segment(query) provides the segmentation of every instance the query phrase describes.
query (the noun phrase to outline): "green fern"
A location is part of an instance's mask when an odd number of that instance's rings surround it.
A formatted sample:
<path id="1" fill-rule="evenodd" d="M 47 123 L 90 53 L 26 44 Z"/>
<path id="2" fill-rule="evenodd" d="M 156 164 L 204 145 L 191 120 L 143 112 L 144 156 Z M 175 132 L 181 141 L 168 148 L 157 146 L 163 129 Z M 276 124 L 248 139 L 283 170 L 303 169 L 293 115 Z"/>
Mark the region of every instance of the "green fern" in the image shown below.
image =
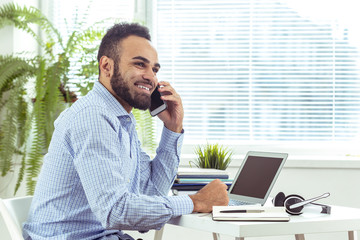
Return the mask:
<path id="1" fill-rule="evenodd" d="M 0 9 L 0 28 L 5 27 L 3 26 L 13 25 L 17 28 L 22 30 L 28 33 L 42 46 L 48 45 L 48 47 L 56 43 L 62 44 L 61 38 L 59 33 L 54 27 L 48 19 L 37 9 L 33 7 L 20 7 L 19 5 L 11 3 L 3 5 Z M 44 43 L 41 37 L 30 27 L 34 24 L 40 26 L 45 34 L 48 41 L 47 43 Z"/>
<path id="2" fill-rule="evenodd" d="M 22 76 L 26 76 L 28 78 L 34 77 L 36 69 L 27 61 L 18 57 L 10 56 L 11 55 L 3 56 L 0 55 L 0 93 L 2 94 L 8 90 L 13 87 L 14 83 L 13 79 L 16 79 Z"/>
<path id="3" fill-rule="evenodd" d="M 24 132 L 19 132 L 19 128 L 17 124 L 18 122 L 18 114 L 17 116 L 18 107 L 22 108 L 21 107 L 19 102 L 23 100 L 19 96 L 22 89 L 20 85 L 23 84 L 19 81 L 9 93 L 8 100 L 5 111 L 5 116 L 3 121 L 1 125 L 0 152 L 0 165 L 3 176 L 12 169 L 12 156 L 15 154 L 20 153 L 18 144 L 17 143 L 17 138 L 23 138 L 25 134 Z"/>
<path id="4" fill-rule="evenodd" d="M 18 133 L 17 143 L 17 147 L 20 149 L 25 143 L 28 137 L 30 128 L 29 113 L 29 108 L 28 103 L 24 98 L 25 95 L 26 97 L 26 92 L 24 89 L 20 89 L 21 93 L 17 96 L 18 100 L 17 101 L 17 111 L 13 114 L 16 114 L 16 120 Z"/>
<path id="5" fill-rule="evenodd" d="M 29 109 L 26 102 L 25 103 L 24 99 L 19 99 L 21 107 L 18 112 L 18 147 L 23 149 L 21 162 L 20 166 L 21 165 L 18 176 L 18 179 L 15 187 L 14 194 L 15 195 L 19 188 L 24 178 L 26 165 L 26 159 L 27 155 L 25 154 L 27 147 L 27 140 L 30 132 L 32 119 L 30 115 Z"/>
<path id="6" fill-rule="evenodd" d="M 0 56 L 0 110 L 4 117 L 0 119 L 0 171 L 3 176 L 13 169 L 14 162 L 13 156 L 22 154 L 21 167 L 15 189 L 16 193 L 26 174 L 27 191 L 29 195 L 33 193 L 38 175 L 42 164 L 42 159 L 48 148 L 54 129 L 53 123 L 61 111 L 77 99 L 70 91 L 68 87 L 70 59 L 75 57 L 82 70 L 77 74 L 85 77 L 86 82 L 82 86 L 85 90 L 89 90 L 97 74 L 97 68 L 96 54 L 100 41 L 106 30 L 98 29 L 95 25 L 83 31 L 79 25 L 78 31 L 74 31 L 65 43 L 59 33 L 45 16 L 37 9 L 33 7 L 21 7 L 12 3 L 0 5 L 0 28 L 11 25 L 31 35 L 39 44 L 42 49 L 42 55 L 28 58 L 23 55 L 19 57 L 14 55 L 10 56 Z M 35 93 L 27 93 L 24 86 L 27 83 L 35 80 Z M 40 29 L 40 34 L 32 29 L 36 24 Z M 29 95 L 35 95 L 32 100 Z M 28 151 L 26 146 L 31 147 Z"/>
<path id="7" fill-rule="evenodd" d="M 15 195 L 19 188 L 24 178 L 26 165 L 25 159 L 26 161 L 26 155 L 23 155 L 20 165 L 21 165 L 18 176 L 18 179 L 15 186 L 14 195 Z"/>
<path id="8" fill-rule="evenodd" d="M 77 40 L 81 42 L 85 42 L 88 44 L 76 45 L 79 47 L 75 50 L 80 53 L 84 53 L 78 58 L 78 62 L 81 63 L 80 71 L 76 74 L 82 81 L 76 84 L 82 96 L 86 95 L 93 87 L 94 83 L 97 79 L 97 75 L 99 70 L 97 61 L 96 56 L 98 50 L 98 46 L 102 38 L 105 34 L 105 29 L 100 28 L 95 25 L 87 29 L 82 32 L 77 36 Z"/>
<path id="9" fill-rule="evenodd" d="M 47 126 L 46 112 L 44 98 L 46 92 L 46 88 L 44 86 L 45 62 L 41 61 L 39 67 L 37 76 L 35 90 L 36 88 L 36 99 L 33 105 L 33 110 L 31 119 L 33 120 L 32 125 L 32 136 L 30 152 L 26 161 L 27 185 L 27 193 L 31 195 L 35 188 L 36 182 L 35 178 L 38 176 L 41 166 L 43 154 L 47 145 L 45 133 L 46 133 Z"/>
<path id="10" fill-rule="evenodd" d="M 7 172 L 12 170 L 13 166 L 12 158 L 16 154 L 22 154 L 21 148 L 24 142 L 29 130 L 24 124 L 24 121 L 27 117 L 27 105 L 25 99 L 25 93 L 24 86 L 28 79 L 34 75 L 34 68 L 27 62 L 19 58 L 15 58 L 10 56 L 0 56 L 0 92 L 1 106 L 0 110 L 4 113 L 4 118 L 0 125 L 0 165 L 1 175 L 5 176 Z"/>
<path id="11" fill-rule="evenodd" d="M 13 110 L 11 109 L 16 107 L 16 98 L 14 95 L 14 90 L 10 95 L 6 111 L 6 115 L 4 120 L 2 126 L 1 125 L 2 134 L 0 142 L 0 158 L 2 159 L 1 163 L 2 175 L 3 177 L 12 167 L 12 163 L 11 158 L 15 151 L 16 129 L 15 119 L 14 115 L 11 114 Z"/>
<path id="12" fill-rule="evenodd" d="M 156 137 L 155 128 L 155 123 L 154 119 L 150 114 L 148 111 L 145 111 L 137 109 L 133 109 L 133 111 L 132 112 L 136 120 L 136 129 L 141 143 L 143 148 L 148 154 L 153 155 L 155 154 L 156 142 L 155 135 Z"/>

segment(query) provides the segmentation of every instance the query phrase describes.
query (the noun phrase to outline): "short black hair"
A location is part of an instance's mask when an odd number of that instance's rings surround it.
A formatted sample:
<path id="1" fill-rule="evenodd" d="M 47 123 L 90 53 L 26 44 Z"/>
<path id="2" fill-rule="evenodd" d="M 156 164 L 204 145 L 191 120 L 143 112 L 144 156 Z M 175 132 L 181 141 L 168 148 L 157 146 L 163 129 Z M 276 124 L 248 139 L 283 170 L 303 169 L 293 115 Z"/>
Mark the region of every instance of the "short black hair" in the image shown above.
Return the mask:
<path id="1" fill-rule="evenodd" d="M 148 28 L 137 23 L 132 23 L 122 22 L 124 23 L 119 23 L 110 28 L 105 35 L 102 40 L 100 45 L 97 57 L 99 63 L 102 56 L 107 56 L 117 62 L 118 50 L 118 46 L 119 42 L 131 35 L 139 36 L 151 41 L 151 37 Z"/>

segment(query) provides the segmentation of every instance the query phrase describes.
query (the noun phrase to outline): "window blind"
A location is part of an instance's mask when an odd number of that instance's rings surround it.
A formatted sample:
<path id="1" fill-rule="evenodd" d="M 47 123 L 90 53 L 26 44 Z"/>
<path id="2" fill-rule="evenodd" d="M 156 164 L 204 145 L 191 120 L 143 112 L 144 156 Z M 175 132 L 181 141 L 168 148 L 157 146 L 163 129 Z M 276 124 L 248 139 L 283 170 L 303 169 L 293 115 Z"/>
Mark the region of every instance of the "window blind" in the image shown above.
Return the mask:
<path id="1" fill-rule="evenodd" d="M 229 143 L 236 141 L 352 141 L 359 138 L 360 117 L 360 87 L 359 42 L 350 42 L 349 32 L 353 30 L 339 24 L 338 19 L 317 20 L 304 15 L 285 0 L 223 0 L 219 1 L 183 0 L 157 0 L 154 22 L 156 29 L 155 35 L 159 57 L 162 68 L 159 74 L 159 79 L 171 82 L 182 97 L 185 112 L 184 127 L 186 131 L 186 143 L 197 143 L 214 140 Z"/>

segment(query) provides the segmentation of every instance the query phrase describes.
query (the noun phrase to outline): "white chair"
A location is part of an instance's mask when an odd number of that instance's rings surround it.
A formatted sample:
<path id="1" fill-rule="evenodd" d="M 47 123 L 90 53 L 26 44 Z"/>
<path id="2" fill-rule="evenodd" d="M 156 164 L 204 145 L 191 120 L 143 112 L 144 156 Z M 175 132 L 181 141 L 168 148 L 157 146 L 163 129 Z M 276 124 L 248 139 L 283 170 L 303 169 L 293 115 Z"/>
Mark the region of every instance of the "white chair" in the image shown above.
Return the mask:
<path id="1" fill-rule="evenodd" d="M 2 216 L 8 231 L 10 235 L 12 240 L 23 240 L 22 231 L 22 223 L 27 220 L 28 214 L 33 197 L 31 196 L 24 197 L 20 197 L 7 199 L 0 199 L 0 215 Z M 161 240 L 163 233 L 163 228 L 155 232 L 154 240 Z"/>
<path id="2" fill-rule="evenodd" d="M 4 221 L 12 240 L 23 240 L 22 231 L 22 223 L 26 221 L 32 200 L 33 196 L 27 196 L 25 197 L 21 197 L 6 199 L 0 199 L 0 213 Z"/>

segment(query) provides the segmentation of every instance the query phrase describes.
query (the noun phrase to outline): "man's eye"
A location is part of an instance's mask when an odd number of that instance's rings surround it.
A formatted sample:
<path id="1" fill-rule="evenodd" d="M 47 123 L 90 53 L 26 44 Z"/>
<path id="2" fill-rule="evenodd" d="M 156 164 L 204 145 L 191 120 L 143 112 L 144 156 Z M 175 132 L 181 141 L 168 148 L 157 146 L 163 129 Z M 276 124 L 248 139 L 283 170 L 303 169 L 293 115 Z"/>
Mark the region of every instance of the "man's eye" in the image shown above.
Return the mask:
<path id="1" fill-rule="evenodd" d="M 136 62 L 135 65 L 142 67 L 146 66 L 145 65 L 144 63 L 140 62 Z"/>
<path id="2" fill-rule="evenodd" d="M 152 69 L 154 73 L 158 73 L 159 69 L 158 68 L 154 68 Z"/>

